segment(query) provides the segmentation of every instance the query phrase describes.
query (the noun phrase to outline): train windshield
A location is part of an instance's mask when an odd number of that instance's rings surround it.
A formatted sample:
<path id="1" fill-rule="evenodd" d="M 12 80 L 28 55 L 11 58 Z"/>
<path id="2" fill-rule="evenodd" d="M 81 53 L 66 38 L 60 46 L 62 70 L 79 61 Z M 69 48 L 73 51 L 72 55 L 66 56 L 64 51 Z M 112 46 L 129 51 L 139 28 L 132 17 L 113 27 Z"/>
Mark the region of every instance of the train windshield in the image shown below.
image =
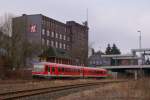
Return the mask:
<path id="1" fill-rule="evenodd" d="M 35 64 L 33 70 L 35 72 L 44 72 L 44 65 Z"/>

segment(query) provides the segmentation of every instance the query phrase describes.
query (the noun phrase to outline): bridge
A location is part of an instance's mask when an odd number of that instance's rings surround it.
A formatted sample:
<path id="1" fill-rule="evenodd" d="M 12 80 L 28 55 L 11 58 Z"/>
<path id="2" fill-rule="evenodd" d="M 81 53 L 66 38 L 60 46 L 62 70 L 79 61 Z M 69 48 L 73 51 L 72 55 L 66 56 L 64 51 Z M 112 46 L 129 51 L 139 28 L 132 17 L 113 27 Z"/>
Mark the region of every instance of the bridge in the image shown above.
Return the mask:
<path id="1" fill-rule="evenodd" d="M 122 66 L 105 66 L 100 68 L 104 68 L 110 70 L 118 70 L 116 69 L 125 70 L 130 70 L 134 69 L 132 70 L 137 69 L 150 69 L 150 65 L 127 65 L 129 66 L 125 65 L 120 65 Z"/>
<path id="2" fill-rule="evenodd" d="M 139 75 L 137 74 L 144 74 L 144 73 L 146 70 L 149 74 L 150 70 L 150 65 L 124 65 L 120 66 L 109 66 L 99 67 L 101 68 L 108 69 L 106 70 L 111 70 L 113 72 L 118 72 L 129 71 L 129 70 L 133 72 L 135 80 L 137 80 Z M 117 77 L 117 76 L 116 75 L 116 77 Z"/>

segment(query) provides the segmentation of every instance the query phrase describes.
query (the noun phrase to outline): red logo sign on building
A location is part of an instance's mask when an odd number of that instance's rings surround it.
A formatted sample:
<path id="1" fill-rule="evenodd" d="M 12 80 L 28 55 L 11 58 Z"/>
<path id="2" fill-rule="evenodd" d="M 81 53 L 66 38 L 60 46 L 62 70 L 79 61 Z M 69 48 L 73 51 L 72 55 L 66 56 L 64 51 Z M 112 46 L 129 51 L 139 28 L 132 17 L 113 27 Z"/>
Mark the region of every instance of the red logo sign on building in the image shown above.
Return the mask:
<path id="1" fill-rule="evenodd" d="M 37 32 L 37 28 L 36 24 L 32 24 L 31 26 L 30 24 L 30 32 Z"/>

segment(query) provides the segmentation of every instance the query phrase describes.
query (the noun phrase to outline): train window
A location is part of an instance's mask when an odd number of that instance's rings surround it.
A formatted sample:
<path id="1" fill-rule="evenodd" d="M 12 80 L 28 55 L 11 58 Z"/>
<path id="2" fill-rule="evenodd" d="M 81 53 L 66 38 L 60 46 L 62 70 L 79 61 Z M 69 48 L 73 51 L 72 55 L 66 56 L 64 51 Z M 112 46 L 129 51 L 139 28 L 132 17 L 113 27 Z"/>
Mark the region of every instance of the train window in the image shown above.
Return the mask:
<path id="1" fill-rule="evenodd" d="M 100 71 L 100 74 L 103 74 L 103 71 Z"/>
<path id="2" fill-rule="evenodd" d="M 48 66 L 45 66 L 45 71 L 48 71 Z"/>
<path id="3" fill-rule="evenodd" d="M 50 67 L 48 67 L 48 72 L 50 72 Z"/>
<path id="4" fill-rule="evenodd" d="M 62 72 L 64 72 L 64 68 L 62 68 Z"/>
<path id="5" fill-rule="evenodd" d="M 105 74 L 105 72 L 102 73 Z"/>
<path id="6" fill-rule="evenodd" d="M 78 69 L 79 74 L 80 73 L 80 69 Z"/>
<path id="7" fill-rule="evenodd" d="M 70 69 L 71 72 L 74 72 L 74 69 Z"/>
<path id="8" fill-rule="evenodd" d="M 97 71 L 97 74 L 99 74 L 99 71 Z"/>
<path id="9" fill-rule="evenodd" d="M 73 72 L 76 72 L 75 68 L 74 70 L 73 68 Z"/>
<path id="10" fill-rule="evenodd" d="M 68 72 L 68 68 L 65 68 L 65 72 Z"/>
<path id="11" fill-rule="evenodd" d="M 66 68 L 65 70 L 66 72 L 70 72 L 72 70 L 70 68 Z"/>
<path id="12" fill-rule="evenodd" d="M 52 72 L 55 72 L 55 68 L 53 66 L 52 68 Z"/>
<path id="13" fill-rule="evenodd" d="M 61 72 L 61 68 L 58 68 L 58 71 Z"/>
<path id="14" fill-rule="evenodd" d="M 75 69 L 74 68 L 74 72 L 77 72 L 79 70 Z"/>
<path id="15" fill-rule="evenodd" d="M 64 68 L 64 72 L 66 72 L 66 68 Z"/>
<path id="16" fill-rule="evenodd" d="M 65 68 L 65 72 L 68 72 L 68 68 Z"/>
<path id="17" fill-rule="evenodd" d="M 69 70 L 67 71 L 72 72 L 72 69 L 70 68 L 67 69 Z"/>

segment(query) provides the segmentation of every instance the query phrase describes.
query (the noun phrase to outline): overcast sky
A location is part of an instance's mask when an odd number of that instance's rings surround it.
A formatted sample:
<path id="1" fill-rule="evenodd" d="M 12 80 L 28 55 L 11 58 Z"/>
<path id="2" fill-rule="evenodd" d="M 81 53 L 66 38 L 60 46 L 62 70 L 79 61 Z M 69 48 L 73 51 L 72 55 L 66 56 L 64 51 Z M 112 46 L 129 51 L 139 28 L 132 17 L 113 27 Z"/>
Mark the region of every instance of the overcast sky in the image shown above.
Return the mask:
<path id="1" fill-rule="evenodd" d="M 70 20 L 74 20 L 78 22 L 79 23 L 81 23 L 86 20 L 86 10 L 88 7 L 89 15 L 89 43 L 92 43 L 93 47 L 97 50 L 100 49 L 104 51 L 108 43 L 112 44 L 114 43 L 120 48 L 123 53 L 127 53 L 130 52 L 130 49 L 137 48 L 139 47 L 139 35 L 138 30 L 141 30 L 142 36 L 142 47 L 145 48 L 150 48 L 149 39 L 150 41 L 150 0 L 1 0 L 0 7 L 0 15 L 3 15 L 5 13 L 11 13 L 18 16 L 24 13 L 29 14 L 42 14 L 60 21 L 64 22 Z"/>

